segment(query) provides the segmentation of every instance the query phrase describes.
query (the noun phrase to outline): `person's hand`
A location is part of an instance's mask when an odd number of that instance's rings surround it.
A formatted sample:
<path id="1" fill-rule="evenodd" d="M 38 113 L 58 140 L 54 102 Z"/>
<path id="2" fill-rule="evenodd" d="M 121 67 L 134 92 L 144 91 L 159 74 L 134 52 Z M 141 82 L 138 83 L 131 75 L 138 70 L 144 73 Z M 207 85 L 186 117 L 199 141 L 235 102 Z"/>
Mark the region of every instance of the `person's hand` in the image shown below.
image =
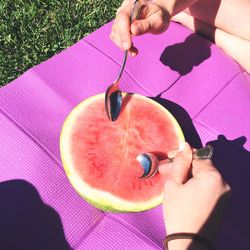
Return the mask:
<path id="1" fill-rule="evenodd" d="M 132 0 L 125 0 L 120 7 L 117 12 L 116 16 L 110 35 L 110 39 L 119 47 L 123 50 L 127 50 L 131 56 L 136 56 L 138 52 L 137 48 L 133 46 L 132 41 L 132 36 L 136 36 L 141 35 L 147 33 L 157 34 L 161 33 L 165 31 L 169 25 L 170 17 L 168 13 L 164 7 L 161 7 L 159 3 L 143 0 L 139 0 L 141 5 L 139 18 L 130 23 L 130 14 L 133 7 L 134 1 Z"/>
<path id="2" fill-rule="evenodd" d="M 167 234 L 178 233 L 182 232 L 197 233 L 203 235 L 206 239 L 211 240 L 216 236 L 216 231 L 218 230 L 224 207 L 224 199 L 221 198 L 228 195 L 230 188 L 223 180 L 217 169 L 215 168 L 210 160 L 192 159 L 192 150 L 186 142 L 184 145 L 184 149 L 178 152 L 174 151 L 168 153 L 169 158 L 175 157 L 173 162 L 170 163 L 162 162 L 159 167 L 159 172 L 165 179 L 165 197 L 163 205 L 163 211 Z M 172 249 L 187 249 L 182 244 L 189 244 L 188 240 L 185 242 L 181 240 L 174 240 L 169 242 L 169 249 L 173 246 L 179 244 L 178 247 Z"/>

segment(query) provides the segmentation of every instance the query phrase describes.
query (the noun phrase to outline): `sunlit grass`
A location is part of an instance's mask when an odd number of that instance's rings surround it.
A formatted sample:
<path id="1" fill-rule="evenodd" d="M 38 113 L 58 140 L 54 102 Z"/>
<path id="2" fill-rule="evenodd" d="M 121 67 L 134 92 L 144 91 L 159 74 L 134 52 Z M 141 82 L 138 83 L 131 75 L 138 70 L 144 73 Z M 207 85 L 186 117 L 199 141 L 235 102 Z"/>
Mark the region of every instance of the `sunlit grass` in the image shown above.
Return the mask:
<path id="1" fill-rule="evenodd" d="M 60 1 L 54 0 L 0 0 L 0 87 L 14 79 L 31 67 L 47 59 L 76 42 L 80 39 L 114 18 L 115 13 L 121 2 L 118 0 L 64 0 Z"/>

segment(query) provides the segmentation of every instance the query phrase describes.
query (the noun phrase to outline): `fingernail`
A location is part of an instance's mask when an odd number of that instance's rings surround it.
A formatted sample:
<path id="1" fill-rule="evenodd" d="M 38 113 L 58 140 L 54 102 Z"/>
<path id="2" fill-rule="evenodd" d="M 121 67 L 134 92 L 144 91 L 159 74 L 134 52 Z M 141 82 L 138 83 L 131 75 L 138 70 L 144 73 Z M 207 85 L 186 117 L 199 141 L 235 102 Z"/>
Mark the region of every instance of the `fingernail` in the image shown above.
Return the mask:
<path id="1" fill-rule="evenodd" d="M 136 53 L 134 52 L 132 52 L 130 53 L 131 57 L 135 57 L 136 55 Z"/>
<path id="2" fill-rule="evenodd" d="M 182 141 L 178 149 L 178 152 L 180 152 L 184 150 L 186 145 L 186 142 L 184 141 Z"/>
<path id="3" fill-rule="evenodd" d="M 127 42 L 123 42 L 122 46 L 124 50 L 128 50 L 129 48 L 129 44 Z"/>

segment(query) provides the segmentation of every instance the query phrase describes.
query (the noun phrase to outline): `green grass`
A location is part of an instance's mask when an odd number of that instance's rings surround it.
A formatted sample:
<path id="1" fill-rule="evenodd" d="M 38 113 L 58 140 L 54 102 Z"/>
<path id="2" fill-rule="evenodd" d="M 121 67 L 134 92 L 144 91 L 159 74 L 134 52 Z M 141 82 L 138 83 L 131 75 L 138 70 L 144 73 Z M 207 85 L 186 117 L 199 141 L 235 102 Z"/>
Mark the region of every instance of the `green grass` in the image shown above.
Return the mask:
<path id="1" fill-rule="evenodd" d="M 1 87 L 17 77 L 28 69 L 51 57 L 74 43 L 114 18 L 116 10 L 119 6 L 122 0 L 29 0 L 0 0 L 0 85 Z"/>

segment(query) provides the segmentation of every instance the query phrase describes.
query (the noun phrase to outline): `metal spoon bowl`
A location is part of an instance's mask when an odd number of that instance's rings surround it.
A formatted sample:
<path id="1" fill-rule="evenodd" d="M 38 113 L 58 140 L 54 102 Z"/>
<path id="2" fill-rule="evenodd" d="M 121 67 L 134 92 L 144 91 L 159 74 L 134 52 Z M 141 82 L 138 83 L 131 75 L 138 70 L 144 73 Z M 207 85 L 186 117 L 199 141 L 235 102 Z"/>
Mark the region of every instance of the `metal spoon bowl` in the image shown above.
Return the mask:
<path id="1" fill-rule="evenodd" d="M 109 86 L 106 91 L 105 96 L 105 107 L 106 113 L 109 119 L 109 120 L 114 121 L 117 119 L 120 113 L 122 104 L 122 93 L 120 89 L 119 88 L 119 83 L 125 66 L 127 57 L 127 51 L 125 51 L 123 61 L 117 78 L 114 82 L 114 83 Z"/>
<path id="2" fill-rule="evenodd" d="M 160 162 L 156 156 L 152 153 L 145 153 L 138 155 L 136 158 L 139 162 L 141 165 L 143 169 L 143 175 L 138 178 L 145 179 L 152 178 L 158 171 L 158 169 Z M 214 150 L 212 146 L 211 145 L 207 145 L 206 147 L 201 148 L 197 150 L 193 153 L 193 159 L 211 159 Z M 167 158 L 168 162 L 171 162 L 175 159 L 173 158 Z"/>
<path id="3" fill-rule="evenodd" d="M 128 51 L 126 50 L 124 53 L 124 55 L 122 63 L 117 77 L 113 84 L 110 85 L 107 89 L 105 93 L 105 110 L 109 120 L 114 121 L 117 119 L 121 111 L 122 101 L 122 93 L 120 89 L 119 88 L 119 83 L 126 64 Z M 135 0 L 134 3 L 133 8 L 130 15 L 130 21 L 131 23 L 134 19 L 138 19 L 140 14 L 141 7 L 140 0 Z"/>

